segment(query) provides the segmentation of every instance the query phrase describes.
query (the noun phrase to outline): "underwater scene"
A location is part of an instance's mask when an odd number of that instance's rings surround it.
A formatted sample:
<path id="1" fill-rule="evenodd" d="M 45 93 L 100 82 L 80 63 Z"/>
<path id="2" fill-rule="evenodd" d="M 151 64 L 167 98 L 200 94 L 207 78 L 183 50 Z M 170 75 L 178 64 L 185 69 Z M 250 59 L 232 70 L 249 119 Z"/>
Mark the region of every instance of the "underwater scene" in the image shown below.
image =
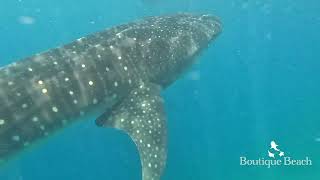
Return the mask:
<path id="1" fill-rule="evenodd" d="M 0 180 L 188 180 L 320 180 L 320 2 L 315 0 L 224 0 L 54 0 L 0 0 Z"/>

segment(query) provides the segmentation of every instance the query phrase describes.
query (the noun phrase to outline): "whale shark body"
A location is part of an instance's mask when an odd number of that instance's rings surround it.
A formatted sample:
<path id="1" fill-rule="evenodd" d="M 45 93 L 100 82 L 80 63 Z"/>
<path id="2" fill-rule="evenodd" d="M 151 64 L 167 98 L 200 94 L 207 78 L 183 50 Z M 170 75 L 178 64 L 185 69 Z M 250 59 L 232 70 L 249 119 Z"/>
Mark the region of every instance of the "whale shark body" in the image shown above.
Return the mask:
<path id="1" fill-rule="evenodd" d="M 121 130 L 130 136 L 138 148 L 141 161 L 143 180 L 159 180 L 165 167 L 167 154 L 166 117 L 163 106 L 163 100 L 160 95 L 161 90 L 173 83 L 185 69 L 191 65 L 201 50 L 205 48 L 221 32 L 221 24 L 215 17 L 208 15 L 177 14 L 175 15 L 152 17 L 111 28 L 101 32 L 81 38 L 69 44 L 43 52 L 4 67 L 0 68 L 0 161 L 6 162 L 16 155 L 36 142 L 75 122 L 85 115 L 96 117 L 97 126 L 115 128 Z"/>

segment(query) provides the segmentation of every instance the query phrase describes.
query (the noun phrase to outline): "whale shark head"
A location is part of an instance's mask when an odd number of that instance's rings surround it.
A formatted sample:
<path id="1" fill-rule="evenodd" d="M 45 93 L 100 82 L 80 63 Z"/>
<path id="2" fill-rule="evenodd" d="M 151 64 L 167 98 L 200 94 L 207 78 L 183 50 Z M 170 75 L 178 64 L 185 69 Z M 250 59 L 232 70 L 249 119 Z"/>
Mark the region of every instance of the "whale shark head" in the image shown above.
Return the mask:
<path id="1" fill-rule="evenodd" d="M 150 37 L 144 37 L 150 42 L 145 46 L 145 50 L 151 52 L 148 57 L 144 57 L 150 73 L 149 74 L 150 80 L 165 87 L 169 85 L 173 82 L 195 61 L 196 57 L 203 49 L 207 48 L 211 41 L 215 39 L 221 33 L 221 23 L 216 17 L 209 15 L 178 14 L 180 15 L 162 17 L 162 19 L 152 20 L 154 23 L 149 26 L 153 33 L 147 33 Z"/>

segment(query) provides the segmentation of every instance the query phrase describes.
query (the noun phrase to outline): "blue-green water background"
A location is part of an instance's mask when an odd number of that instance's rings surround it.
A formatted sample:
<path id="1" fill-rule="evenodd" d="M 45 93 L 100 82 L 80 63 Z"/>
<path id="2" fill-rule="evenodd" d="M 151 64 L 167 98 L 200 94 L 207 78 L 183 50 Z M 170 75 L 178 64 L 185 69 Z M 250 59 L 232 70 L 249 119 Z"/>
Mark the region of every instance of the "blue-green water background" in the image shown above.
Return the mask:
<path id="1" fill-rule="evenodd" d="M 143 2 L 136 0 L 0 0 L 0 65 L 4 65 L 35 53 L 69 42 L 79 37 L 115 25 L 146 16 L 182 12 L 212 13 L 219 16 L 224 25 L 223 33 L 202 55 L 192 70 L 163 93 L 168 116 L 169 136 L 169 151 L 167 167 L 163 179 L 170 180 L 287 180 L 320 180 L 320 43 L 320 2 L 316 0 L 245 0 L 195 0 L 155 1 Z M 60 179 L 95 180 L 137 180 L 141 178 L 139 158 L 134 145 L 127 136 L 114 130 L 95 128 L 92 118 L 78 124 L 55 136 L 39 147 L 25 154 L 7 167 L 0 170 L 0 180 L 55 180 Z M 313 161 L 313 167 L 278 167 L 269 169 L 260 167 L 239 167 L 239 156 L 246 156 L 252 158 L 266 157 L 270 140 L 276 140 L 287 155 L 297 159 L 309 156 Z M 29 25 L 18 22 L 22 15 L 34 18 L 34 23 Z"/>

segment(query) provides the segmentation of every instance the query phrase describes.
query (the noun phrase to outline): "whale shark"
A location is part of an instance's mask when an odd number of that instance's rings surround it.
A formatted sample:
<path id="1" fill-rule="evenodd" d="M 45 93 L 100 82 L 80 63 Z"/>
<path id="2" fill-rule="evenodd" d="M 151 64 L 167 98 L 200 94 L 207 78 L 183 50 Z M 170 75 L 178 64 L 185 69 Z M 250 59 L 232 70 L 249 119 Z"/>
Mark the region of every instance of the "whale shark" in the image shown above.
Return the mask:
<path id="1" fill-rule="evenodd" d="M 166 165 L 167 153 L 167 121 L 164 109 L 164 101 L 160 93 L 175 81 L 194 63 L 196 58 L 220 33 L 222 29 L 221 22 L 214 16 L 206 14 L 196 14 L 180 13 L 178 14 L 148 17 L 104 30 L 78 39 L 72 42 L 20 60 L 0 68 L 0 162 L 6 163 L 41 140 L 46 138 L 80 120 L 89 115 L 98 127 L 114 128 L 129 135 L 137 147 L 141 162 L 142 180 L 160 180 Z"/>

